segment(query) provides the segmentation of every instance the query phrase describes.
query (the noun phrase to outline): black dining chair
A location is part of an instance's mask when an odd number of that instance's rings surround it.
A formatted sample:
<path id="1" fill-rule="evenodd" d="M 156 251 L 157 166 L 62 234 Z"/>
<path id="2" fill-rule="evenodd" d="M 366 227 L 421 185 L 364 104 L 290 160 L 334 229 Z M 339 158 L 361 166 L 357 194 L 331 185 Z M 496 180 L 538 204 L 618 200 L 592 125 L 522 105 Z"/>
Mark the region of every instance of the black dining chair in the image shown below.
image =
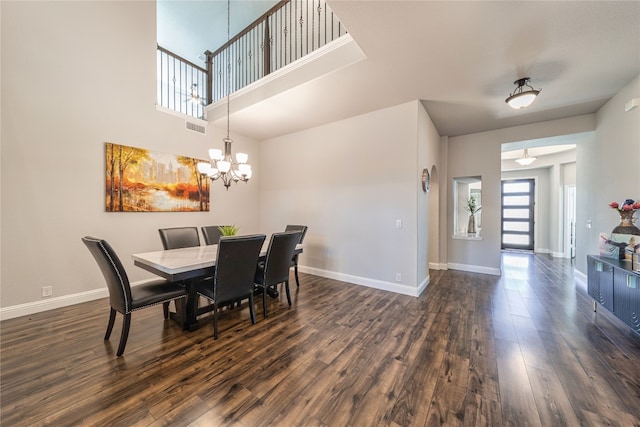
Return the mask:
<path id="1" fill-rule="evenodd" d="M 187 297 L 185 288 L 175 283 L 162 279 L 153 280 L 136 286 L 131 287 L 125 269 L 112 247 L 104 240 L 93 237 L 87 236 L 82 238 L 82 240 L 93 256 L 101 270 L 108 288 L 110 303 L 110 316 L 104 339 L 105 341 L 109 339 L 115 322 L 116 312 L 120 313 L 124 316 L 120 341 L 116 356 L 121 356 L 124 352 L 128 337 L 132 312 L 158 304 L 163 304 L 164 318 L 169 319 L 169 302 Z M 181 314 L 184 318 L 184 310 L 178 310 Z"/>
<path id="2" fill-rule="evenodd" d="M 302 225 L 286 225 L 285 231 L 301 231 L 299 244 L 302 244 L 306 234 L 308 226 Z M 299 287 L 298 266 L 298 260 L 299 254 L 295 253 L 293 256 L 291 262 L 291 267 L 294 267 L 295 278 L 297 287 Z"/>
<path id="3" fill-rule="evenodd" d="M 291 306 L 291 299 L 289 285 L 289 277 L 291 262 L 295 248 L 300 239 L 300 231 L 290 231 L 272 234 L 266 256 L 264 262 L 260 262 L 257 267 L 254 281 L 257 290 L 262 292 L 263 300 L 263 316 L 267 318 L 267 306 L 266 302 L 267 292 L 268 288 L 273 288 L 280 283 L 284 283 L 289 306 Z"/>
<path id="4" fill-rule="evenodd" d="M 222 235 L 222 233 L 218 226 L 203 226 L 201 228 L 204 239 L 206 245 L 211 245 L 218 244 L 219 239 Z"/>
<path id="5" fill-rule="evenodd" d="M 212 280 L 196 283 L 196 293 L 212 301 L 214 317 L 214 339 L 218 339 L 218 317 L 219 309 L 225 305 L 230 305 L 248 298 L 249 302 L 250 315 L 252 324 L 256 323 L 253 295 L 254 287 L 253 280 L 261 250 L 266 237 L 265 235 L 249 235 L 245 236 L 233 236 L 221 237 L 218 244 L 215 273 Z"/>
<path id="6" fill-rule="evenodd" d="M 168 228 L 158 229 L 162 243 L 165 250 L 200 246 L 200 239 L 197 227 L 177 227 L 173 228 Z"/>

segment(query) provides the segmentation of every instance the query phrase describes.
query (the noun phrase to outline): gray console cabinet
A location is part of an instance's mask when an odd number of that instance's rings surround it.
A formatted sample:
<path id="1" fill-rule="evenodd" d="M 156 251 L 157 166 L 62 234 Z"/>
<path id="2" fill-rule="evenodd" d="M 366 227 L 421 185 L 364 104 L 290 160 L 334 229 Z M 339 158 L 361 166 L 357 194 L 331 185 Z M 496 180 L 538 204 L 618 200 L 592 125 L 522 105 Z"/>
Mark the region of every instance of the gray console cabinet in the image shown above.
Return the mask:
<path id="1" fill-rule="evenodd" d="M 600 304 L 629 326 L 636 332 L 640 334 L 640 272 L 634 272 L 631 268 L 631 262 L 589 255 L 588 260 L 588 293 L 594 300 L 594 312 L 598 304 Z"/>

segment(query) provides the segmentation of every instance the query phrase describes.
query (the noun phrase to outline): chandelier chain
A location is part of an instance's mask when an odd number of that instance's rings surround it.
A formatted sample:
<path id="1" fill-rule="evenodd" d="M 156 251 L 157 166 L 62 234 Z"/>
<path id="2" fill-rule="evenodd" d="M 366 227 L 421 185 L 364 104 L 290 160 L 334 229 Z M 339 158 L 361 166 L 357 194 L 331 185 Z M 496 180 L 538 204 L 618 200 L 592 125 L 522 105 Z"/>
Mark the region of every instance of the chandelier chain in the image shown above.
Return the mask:
<path id="1" fill-rule="evenodd" d="M 230 104 L 231 72 L 231 68 L 230 51 L 231 47 L 230 44 L 227 48 L 226 56 L 227 56 L 227 103 L 227 139 L 231 138 L 230 137 Z M 231 0 L 227 0 L 227 42 L 231 41 L 230 40 L 230 8 Z"/>

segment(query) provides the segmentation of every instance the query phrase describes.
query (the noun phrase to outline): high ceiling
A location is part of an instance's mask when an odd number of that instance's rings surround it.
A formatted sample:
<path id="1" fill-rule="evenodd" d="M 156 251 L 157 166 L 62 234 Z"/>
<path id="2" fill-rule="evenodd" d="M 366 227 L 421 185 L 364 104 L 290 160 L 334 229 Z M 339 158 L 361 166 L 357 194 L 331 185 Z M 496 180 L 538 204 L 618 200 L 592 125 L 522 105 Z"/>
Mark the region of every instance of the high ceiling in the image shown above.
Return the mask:
<path id="1" fill-rule="evenodd" d="M 161 46 L 204 68 L 204 61 L 200 57 L 206 50 L 215 51 L 227 41 L 227 0 L 157 0 L 157 42 Z M 276 4 L 279 0 L 235 0 L 230 2 L 230 35 L 233 37 Z"/>
<path id="2" fill-rule="evenodd" d="M 366 1 L 328 0 L 329 4 L 367 58 L 335 72 L 320 77 L 244 109 L 232 121 L 233 131 L 260 139 L 268 138 L 414 100 L 421 100 L 441 135 L 454 136 L 595 112 L 610 98 L 640 73 L 640 1 L 539 1 Z M 507 106 L 504 100 L 515 87 L 516 78 L 531 76 L 531 85 L 543 91 L 531 107 L 516 111 Z M 279 120 L 265 120 L 265 111 Z"/>

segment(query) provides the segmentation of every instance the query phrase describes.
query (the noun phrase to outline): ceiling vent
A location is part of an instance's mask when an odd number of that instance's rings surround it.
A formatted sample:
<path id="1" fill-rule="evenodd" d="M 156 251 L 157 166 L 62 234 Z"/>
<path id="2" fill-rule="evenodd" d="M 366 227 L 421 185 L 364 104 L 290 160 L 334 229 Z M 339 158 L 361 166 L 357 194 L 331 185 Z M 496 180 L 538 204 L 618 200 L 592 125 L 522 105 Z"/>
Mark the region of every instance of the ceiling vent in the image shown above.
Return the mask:
<path id="1" fill-rule="evenodd" d="M 185 123 L 186 129 L 202 134 L 206 134 L 206 127 L 189 121 L 187 120 Z"/>

